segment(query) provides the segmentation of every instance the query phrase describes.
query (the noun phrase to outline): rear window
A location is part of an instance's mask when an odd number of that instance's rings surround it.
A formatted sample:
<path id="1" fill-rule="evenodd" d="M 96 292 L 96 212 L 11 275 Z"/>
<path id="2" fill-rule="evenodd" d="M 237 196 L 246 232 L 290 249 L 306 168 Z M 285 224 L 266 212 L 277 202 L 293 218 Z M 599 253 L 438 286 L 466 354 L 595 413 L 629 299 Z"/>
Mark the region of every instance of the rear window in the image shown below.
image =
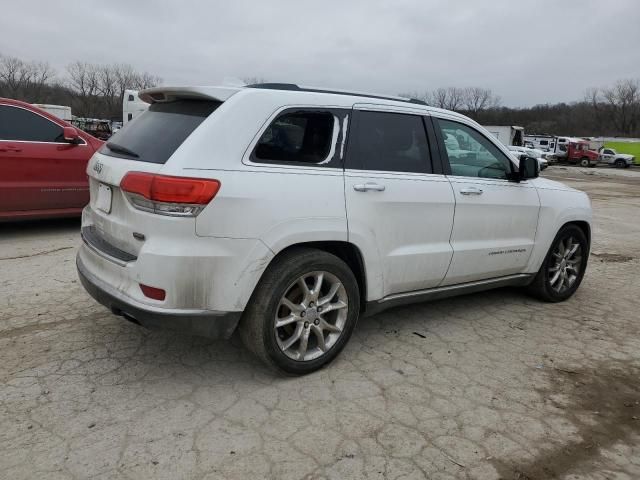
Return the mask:
<path id="1" fill-rule="evenodd" d="M 145 111 L 120 130 L 101 148 L 100 152 L 106 155 L 152 163 L 164 164 L 168 159 L 186 139 L 221 103 L 216 101 L 188 100 L 180 100 L 166 103 L 154 103 Z"/>
<path id="2" fill-rule="evenodd" d="M 330 112 L 308 111 L 297 111 L 291 113 L 287 113 L 277 118 L 262 135 L 255 149 L 254 156 L 257 162 L 281 162 L 318 163 L 323 162 L 331 151 L 334 122 L 334 117 Z"/>

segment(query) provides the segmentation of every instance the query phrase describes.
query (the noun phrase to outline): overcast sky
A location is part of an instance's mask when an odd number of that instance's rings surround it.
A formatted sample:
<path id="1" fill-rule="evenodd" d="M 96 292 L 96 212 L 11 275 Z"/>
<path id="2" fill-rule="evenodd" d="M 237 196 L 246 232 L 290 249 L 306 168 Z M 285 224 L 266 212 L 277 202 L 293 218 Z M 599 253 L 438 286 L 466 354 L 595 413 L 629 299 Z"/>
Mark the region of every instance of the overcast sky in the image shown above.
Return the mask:
<path id="1" fill-rule="evenodd" d="M 47 61 L 63 75 L 66 64 L 78 60 L 104 63 L 125 62 L 163 78 L 163 84 L 215 85 L 227 77 L 261 77 L 268 80 L 393 94 L 426 90 L 444 86 L 479 86 L 491 88 L 509 107 L 582 99 L 585 88 L 610 84 L 620 78 L 640 78 L 640 0 L 402 0 L 376 1 L 320 0 L 261 1 L 117 0 L 95 1 L 83 0 L 7 0 L 0 18 L 0 53 L 26 59 Z"/>

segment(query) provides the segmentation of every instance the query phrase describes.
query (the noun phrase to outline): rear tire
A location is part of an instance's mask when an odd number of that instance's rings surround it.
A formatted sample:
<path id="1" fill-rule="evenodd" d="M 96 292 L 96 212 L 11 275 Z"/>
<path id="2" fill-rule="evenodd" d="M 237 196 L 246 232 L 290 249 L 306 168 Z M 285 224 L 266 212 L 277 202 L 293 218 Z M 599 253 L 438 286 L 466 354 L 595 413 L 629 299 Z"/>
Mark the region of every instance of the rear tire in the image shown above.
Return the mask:
<path id="1" fill-rule="evenodd" d="M 360 298 L 357 280 L 348 265 L 338 257 L 323 251 L 309 248 L 295 248 L 276 259 L 267 269 L 258 284 L 243 314 L 239 327 L 239 333 L 244 345 L 268 366 L 281 372 L 293 375 L 303 375 L 317 370 L 333 360 L 345 346 L 355 327 L 360 313 Z"/>
<path id="2" fill-rule="evenodd" d="M 580 285 L 586 269 L 589 253 L 589 242 L 583 231 L 575 225 L 570 224 L 561 228 L 554 240 L 533 282 L 527 287 L 528 293 L 544 301 L 551 302 L 558 302 L 566 300 L 573 295 Z M 575 251 L 570 253 L 576 245 Z"/>

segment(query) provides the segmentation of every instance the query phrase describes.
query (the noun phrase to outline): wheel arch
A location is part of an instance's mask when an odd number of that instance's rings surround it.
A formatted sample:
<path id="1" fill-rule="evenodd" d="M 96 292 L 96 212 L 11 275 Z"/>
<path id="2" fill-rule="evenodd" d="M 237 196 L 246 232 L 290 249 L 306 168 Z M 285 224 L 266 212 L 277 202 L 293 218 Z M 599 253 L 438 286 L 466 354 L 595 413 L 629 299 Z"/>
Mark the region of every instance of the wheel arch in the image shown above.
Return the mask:
<path id="1" fill-rule="evenodd" d="M 583 220 L 573 220 L 565 223 L 557 230 L 559 231 L 566 226 L 570 225 L 574 225 L 581 229 L 584 233 L 588 243 L 589 247 L 591 246 L 591 226 L 587 221 Z"/>
<path id="2" fill-rule="evenodd" d="M 362 312 L 366 304 L 367 294 L 367 271 L 362 253 L 356 245 L 347 241 L 333 240 L 317 241 L 302 242 L 291 244 L 279 250 L 271 260 L 265 271 L 281 257 L 285 254 L 299 248 L 310 248 L 326 252 L 336 256 L 345 262 L 350 268 L 357 280 L 360 293 L 360 308 Z"/>

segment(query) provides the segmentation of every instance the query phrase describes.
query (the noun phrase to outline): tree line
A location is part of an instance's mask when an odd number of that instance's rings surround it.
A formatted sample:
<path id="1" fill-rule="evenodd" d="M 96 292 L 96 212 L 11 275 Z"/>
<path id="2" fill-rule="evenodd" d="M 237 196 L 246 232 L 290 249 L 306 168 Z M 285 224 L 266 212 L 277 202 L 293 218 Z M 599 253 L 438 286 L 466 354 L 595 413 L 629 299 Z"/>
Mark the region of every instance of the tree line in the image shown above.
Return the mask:
<path id="1" fill-rule="evenodd" d="M 568 103 L 542 104 L 524 108 L 514 108 L 501 106 L 500 98 L 491 89 L 475 87 L 460 88 L 456 87 L 440 88 L 422 93 L 401 94 L 424 101 L 429 105 L 459 112 L 469 116 L 484 125 L 522 125 L 527 133 L 564 135 L 573 136 L 617 136 L 640 137 L 640 79 L 622 79 L 609 86 L 588 88 L 581 100 Z"/>
<path id="2" fill-rule="evenodd" d="M 416 92 L 400 95 L 420 99 L 433 106 L 459 112 L 467 115 L 484 125 L 522 125 L 528 133 L 580 136 L 625 136 L 640 137 L 640 79 L 621 79 L 612 85 L 587 89 L 581 100 L 568 103 L 544 104 L 523 108 L 502 107 L 500 97 L 490 89 L 479 87 L 442 87 L 420 93 Z M 143 89 L 162 83 L 159 77 L 146 72 L 139 72 L 129 64 L 99 64 L 77 61 L 68 65 L 61 74 L 45 62 L 29 61 L 0 54 L 0 96 L 22 100 L 32 103 L 51 103 L 71 106 L 74 115 L 93 118 L 120 119 L 122 115 L 122 99 L 126 89 Z M 265 80 L 261 77 L 251 77 L 245 83 L 259 83 Z"/>
<path id="3" fill-rule="evenodd" d="M 140 72 L 127 64 L 99 64 L 77 61 L 67 65 L 63 73 L 58 72 L 46 62 L 27 61 L 17 58 L 0 54 L 0 96 L 26 101 L 30 103 L 46 103 L 70 106 L 74 115 L 81 117 L 109 119 L 117 120 L 122 119 L 122 102 L 125 89 L 133 89 L 137 90 L 158 85 L 161 81 L 160 77 L 144 72 Z"/>

